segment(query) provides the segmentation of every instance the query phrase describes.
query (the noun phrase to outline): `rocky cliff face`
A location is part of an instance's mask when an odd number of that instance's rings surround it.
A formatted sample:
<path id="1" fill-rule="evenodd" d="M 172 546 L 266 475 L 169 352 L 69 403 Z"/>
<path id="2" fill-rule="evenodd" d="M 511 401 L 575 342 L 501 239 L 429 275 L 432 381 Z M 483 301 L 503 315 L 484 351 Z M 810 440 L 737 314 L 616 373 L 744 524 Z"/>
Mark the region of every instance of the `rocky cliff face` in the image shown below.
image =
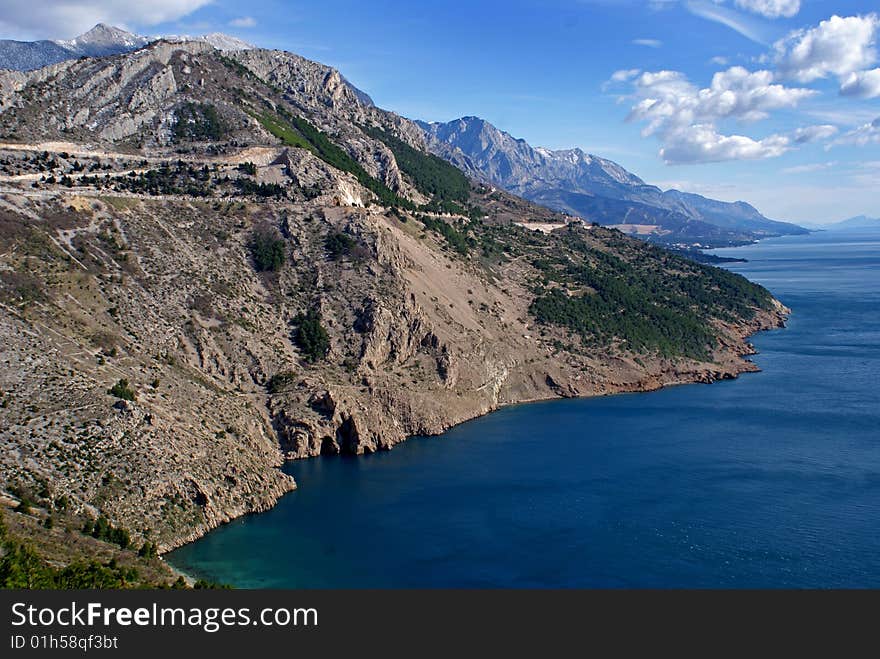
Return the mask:
<path id="1" fill-rule="evenodd" d="M 0 74 L 0 173 L 0 481 L 49 505 L 63 496 L 82 515 L 105 514 L 140 537 L 148 533 L 169 549 L 235 516 L 265 508 L 295 484 L 276 467 L 285 459 L 389 449 L 413 434 L 429 435 L 512 402 L 644 390 L 686 381 L 711 381 L 749 370 L 747 334 L 780 324 L 785 312 L 764 290 L 737 277 L 687 261 L 605 228 L 591 227 L 468 179 L 426 153 L 418 126 L 374 106 L 333 70 L 289 54 L 257 50 L 225 55 L 205 44 L 160 42 L 128 55 L 57 64 L 29 74 Z"/>

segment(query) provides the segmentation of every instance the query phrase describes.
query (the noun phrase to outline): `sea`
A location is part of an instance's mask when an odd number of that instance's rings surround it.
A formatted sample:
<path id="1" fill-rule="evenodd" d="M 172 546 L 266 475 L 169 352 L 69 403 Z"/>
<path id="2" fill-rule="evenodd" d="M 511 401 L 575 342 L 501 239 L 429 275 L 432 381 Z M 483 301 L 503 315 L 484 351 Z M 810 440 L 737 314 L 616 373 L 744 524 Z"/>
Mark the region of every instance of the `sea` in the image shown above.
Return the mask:
<path id="1" fill-rule="evenodd" d="M 674 387 L 655 392 L 513 405 L 430 438 L 414 438 L 391 451 L 359 457 L 326 457 L 287 464 L 300 486 L 267 512 L 238 519 L 165 556 L 172 565 L 191 575 L 246 588 L 878 588 L 880 577 L 880 231 L 840 232 L 770 239 L 749 246 L 713 252 L 748 260 L 724 266 L 764 285 L 793 311 L 787 328 L 761 333 L 751 339 L 760 353 L 751 359 L 763 370 L 732 381 Z"/>

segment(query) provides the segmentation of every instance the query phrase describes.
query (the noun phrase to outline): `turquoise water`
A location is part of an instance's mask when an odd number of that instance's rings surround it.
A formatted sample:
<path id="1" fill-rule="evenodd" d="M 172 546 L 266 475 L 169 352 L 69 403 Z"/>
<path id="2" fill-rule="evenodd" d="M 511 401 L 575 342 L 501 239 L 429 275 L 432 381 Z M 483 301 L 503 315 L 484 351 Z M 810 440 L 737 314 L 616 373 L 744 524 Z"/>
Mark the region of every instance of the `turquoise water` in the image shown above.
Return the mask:
<path id="1" fill-rule="evenodd" d="M 171 563 L 188 572 L 245 588 L 481 587 L 880 587 L 880 238 L 880 234 L 821 234 L 764 241 L 757 245 L 718 252 L 750 259 L 729 267 L 765 285 L 795 311 L 787 329 L 754 336 L 761 372 L 730 381 L 599 399 L 556 401 L 511 407 L 453 429 L 441 437 L 412 440 L 390 452 L 356 458 L 322 458 L 288 465 L 301 487 L 268 512 L 240 519 L 169 555 Z"/>

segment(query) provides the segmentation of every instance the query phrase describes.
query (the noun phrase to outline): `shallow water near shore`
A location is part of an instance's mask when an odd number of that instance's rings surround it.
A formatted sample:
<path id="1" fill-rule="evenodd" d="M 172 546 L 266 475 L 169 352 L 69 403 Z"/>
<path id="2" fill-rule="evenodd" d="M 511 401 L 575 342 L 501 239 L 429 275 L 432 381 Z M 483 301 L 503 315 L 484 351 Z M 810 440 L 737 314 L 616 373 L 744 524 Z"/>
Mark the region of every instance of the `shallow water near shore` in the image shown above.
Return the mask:
<path id="1" fill-rule="evenodd" d="M 390 452 L 360 457 L 319 458 L 286 465 L 300 486 L 268 512 L 239 519 L 166 556 L 185 572 L 244 588 L 521 587 L 880 587 L 880 282 L 880 232 L 838 233 L 781 238 L 715 253 L 749 259 L 725 266 L 762 284 L 794 311 L 787 329 L 754 336 L 761 372 L 710 385 L 690 385 L 649 393 L 512 406 L 455 428 L 439 437 L 413 439 Z"/>

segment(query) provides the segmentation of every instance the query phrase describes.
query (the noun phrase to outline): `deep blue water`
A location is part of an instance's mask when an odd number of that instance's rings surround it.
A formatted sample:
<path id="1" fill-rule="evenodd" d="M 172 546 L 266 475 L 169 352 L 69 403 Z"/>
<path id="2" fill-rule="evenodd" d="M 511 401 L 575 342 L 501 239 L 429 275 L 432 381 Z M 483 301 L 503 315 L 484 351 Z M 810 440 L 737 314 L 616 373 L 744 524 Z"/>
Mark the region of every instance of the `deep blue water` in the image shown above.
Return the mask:
<path id="1" fill-rule="evenodd" d="M 750 259 L 729 267 L 761 283 L 795 311 L 787 329 L 755 336 L 762 372 L 731 381 L 596 399 L 556 401 L 511 407 L 453 429 L 441 437 L 412 440 L 390 452 L 356 458 L 323 458 L 289 464 L 300 486 L 269 512 L 240 519 L 169 555 L 171 563 L 188 572 L 238 586 L 258 588 L 353 587 L 880 587 L 880 234 L 821 234 L 772 240 L 724 252 Z"/>

